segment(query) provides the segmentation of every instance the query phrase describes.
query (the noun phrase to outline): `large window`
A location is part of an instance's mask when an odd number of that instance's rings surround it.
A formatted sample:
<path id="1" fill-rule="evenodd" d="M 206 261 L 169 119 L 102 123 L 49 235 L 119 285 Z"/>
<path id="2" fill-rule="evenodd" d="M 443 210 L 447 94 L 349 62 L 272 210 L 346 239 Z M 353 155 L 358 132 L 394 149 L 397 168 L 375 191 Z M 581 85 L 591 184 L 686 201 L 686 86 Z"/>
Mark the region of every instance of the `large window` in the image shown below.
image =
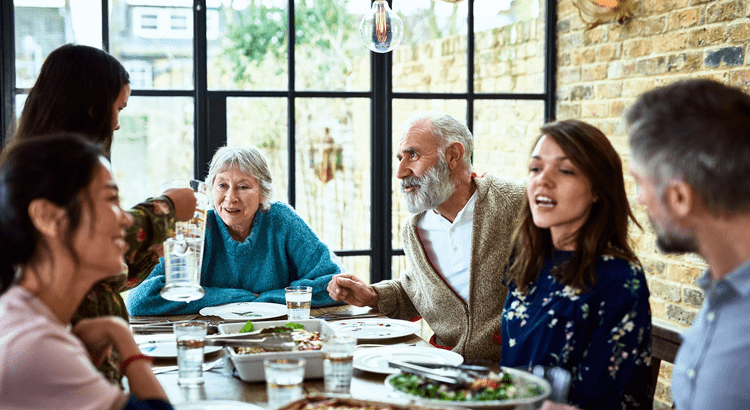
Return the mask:
<path id="1" fill-rule="evenodd" d="M 416 111 L 440 110 L 465 120 L 475 134 L 474 166 L 478 173 L 517 175 L 516 164 L 498 164 L 492 152 L 516 150 L 521 164 L 527 155 L 525 142 L 534 137 L 545 120 L 554 118 L 554 53 L 555 3 L 544 0 L 392 0 L 392 8 L 404 20 L 405 36 L 398 48 L 387 54 L 370 53 L 361 42 L 358 25 L 371 3 L 364 0 L 17 0 L 1 4 L 3 16 L 14 14 L 13 25 L 3 28 L 3 44 L 13 44 L 14 50 L 3 46 L 3 125 L 12 123 L 49 52 L 68 42 L 106 48 L 130 71 L 133 91 L 127 108 L 121 115 L 121 128 L 115 135 L 111 156 L 125 204 L 132 205 L 161 191 L 161 183 L 177 177 L 204 178 L 213 153 L 219 146 L 251 144 L 261 148 L 270 162 L 276 186 L 276 199 L 288 202 L 341 257 L 346 269 L 369 282 L 397 276 L 404 267 L 400 230 L 407 216 L 395 176 L 394 154 L 403 121 Z"/>

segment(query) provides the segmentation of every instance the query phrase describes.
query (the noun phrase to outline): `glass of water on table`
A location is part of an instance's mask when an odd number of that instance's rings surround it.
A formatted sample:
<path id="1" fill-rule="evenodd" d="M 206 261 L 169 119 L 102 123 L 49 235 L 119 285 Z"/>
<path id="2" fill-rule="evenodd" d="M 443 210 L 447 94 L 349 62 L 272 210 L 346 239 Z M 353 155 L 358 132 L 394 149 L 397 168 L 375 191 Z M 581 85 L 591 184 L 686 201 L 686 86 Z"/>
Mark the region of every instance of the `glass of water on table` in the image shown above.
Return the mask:
<path id="1" fill-rule="evenodd" d="M 204 349 L 207 330 L 207 322 L 203 321 L 183 321 L 174 323 L 173 327 L 177 345 L 178 379 L 178 384 L 183 385 L 198 385 L 204 383 L 204 379 L 202 366 L 204 362 Z"/>
<path id="2" fill-rule="evenodd" d="M 288 321 L 309 319 L 310 315 L 312 287 L 308 286 L 291 286 L 285 288 Z"/>
<path id="3" fill-rule="evenodd" d="M 270 409 L 275 409 L 295 400 L 300 399 L 303 395 L 303 382 L 306 362 L 304 358 L 294 359 L 264 359 L 264 368 L 267 392 L 268 405 Z"/>

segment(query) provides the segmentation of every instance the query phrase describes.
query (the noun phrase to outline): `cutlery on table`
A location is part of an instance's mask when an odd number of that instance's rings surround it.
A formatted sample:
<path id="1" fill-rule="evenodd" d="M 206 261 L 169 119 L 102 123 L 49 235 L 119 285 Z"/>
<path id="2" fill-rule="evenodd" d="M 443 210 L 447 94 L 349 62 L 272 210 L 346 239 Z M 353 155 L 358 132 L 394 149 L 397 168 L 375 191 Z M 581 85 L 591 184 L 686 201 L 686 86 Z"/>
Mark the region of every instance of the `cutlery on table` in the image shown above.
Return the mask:
<path id="1" fill-rule="evenodd" d="M 157 367 L 153 369 L 153 374 L 159 374 L 168 372 L 178 370 L 178 365 L 173 365 L 170 366 Z M 211 362 L 205 363 L 202 366 L 203 372 L 208 371 L 212 369 L 223 362 L 223 358 L 218 359 Z"/>
<path id="2" fill-rule="evenodd" d="M 460 365 L 440 364 L 427 362 L 420 362 L 406 361 L 405 363 L 419 366 L 431 369 L 444 369 L 461 371 L 477 373 L 482 374 L 488 374 L 490 371 L 489 367 L 483 366 L 462 364 Z"/>
<path id="3" fill-rule="evenodd" d="M 396 361 L 392 361 L 388 360 L 389 366 L 394 367 L 412 374 L 418 375 L 436 381 L 447 384 L 458 386 L 462 386 L 471 383 L 472 378 L 465 376 L 462 372 L 457 372 L 454 374 L 445 374 L 441 372 L 439 373 L 435 371 L 438 369 L 432 369 L 404 362 Z"/>

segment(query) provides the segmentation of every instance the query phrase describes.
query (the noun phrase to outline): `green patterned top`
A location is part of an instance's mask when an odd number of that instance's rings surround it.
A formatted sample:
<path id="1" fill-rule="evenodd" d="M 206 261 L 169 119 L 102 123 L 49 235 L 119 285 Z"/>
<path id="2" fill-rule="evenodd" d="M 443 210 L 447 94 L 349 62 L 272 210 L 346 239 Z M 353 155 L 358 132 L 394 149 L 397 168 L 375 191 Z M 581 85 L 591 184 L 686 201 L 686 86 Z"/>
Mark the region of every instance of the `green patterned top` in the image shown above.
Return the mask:
<path id="1" fill-rule="evenodd" d="M 96 283 L 82 301 L 72 319 L 73 325 L 82 319 L 106 316 L 118 316 L 128 321 L 128 314 L 121 293 L 137 286 L 148 276 L 153 268 L 159 262 L 159 256 L 156 252 L 161 248 L 164 241 L 169 237 L 174 235 L 174 221 L 175 213 L 173 204 L 166 196 L 154 198 L 149 198 L 146 202 L 139 204 L 129 211 L 134 220 L 132 225 L 127 229 L 126 238 L 129 247 L 125 255 L 127 270 L 117 275 Z M 119 357 L 116 351 L 100 365 L 99 369 L 107 379 L 114 383 L 120 384 L 121 377 L 118 365 Z"/>

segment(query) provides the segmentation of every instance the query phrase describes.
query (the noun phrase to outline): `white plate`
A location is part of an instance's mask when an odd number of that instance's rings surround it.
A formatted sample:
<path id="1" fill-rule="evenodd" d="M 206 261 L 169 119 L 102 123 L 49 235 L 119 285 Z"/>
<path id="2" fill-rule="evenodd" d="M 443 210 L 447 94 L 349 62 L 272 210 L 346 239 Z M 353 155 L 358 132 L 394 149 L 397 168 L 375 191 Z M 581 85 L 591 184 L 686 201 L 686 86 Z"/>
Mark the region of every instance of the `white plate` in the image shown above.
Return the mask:
<path id="1" fill-rule="evenodd" d="M 462 364 L 464 359 L 460 354 L 447 350 L 431 347 L 423 347 L 407 346 L 393 347 L 386 346 L 382 347 L 368 348 L 356 350 L 353 356 L 353 363 L 354 367 L 360 370 L 384 374 L 395 374 L 401 370 L 389 366 L 389 361 L 400 361 L 427 362 L 439 364 L 458 365 Z"/>
<path id="2" fill-rule="evenodd" d="M 252 404 L 237 401 L 221 400 L 210 400 L 204 401 L 183 403 L 174 405 L 176 410 L 263 410 L 263 408 Z"/>
<path id="3" fill-rule="evenodd" d="M 352 336 L 358 339 L 387 339 L 400 337 L 413 334 L 421 330 L 421 326 L 419 323 L 393 319 L 347 319 L 349 320 L 338 321 L 330 323 L 336 332 L 341 335 L 343 334 Z"/>
<path id="4" fill-rule="evenodd" d="M 146 338 L 142 337 L 140 335 L 135 338 L 142 353 L 153 357 L 164 358 L 172 358 L 177 357 L 177 347 L 174 335 L 152 335 Z M 204 354 L 212 353 L 222 349 L 222 347 L 218 346 L 204 346 Z"/>
<path id="5" fill-rule="evenodd" d="M 507 409 L 528 408 L 526 406 L 532 406 L 531 409 L 538 405 L 549 396 L 551 389 L 550 385 L 546 380 L 520 370 L 503 367 L 503 370 L 514 376 L 534 382 L 541 386 L 542 390 L 542 394 L 527 398 L 506 400 L 484 401 L 450 401 L 435 399 L 424 398 L 419 396 L 406 393 L 396 389 L 390 384 L 390 380 L 397 375 L 393 374 L 386 377 L 384 384 L 389 390 L 399 397 L 407 398 L 416 402 L 417 404 L 437 408 L 441 408 L 447 405 L 475 409 Z"/>
<path id="6" fill-rule="evenodd" d="M 286 305 L 273 303 L 255 302 L 240 302 L 203 308 L 198 312 L 204 316 L 218 316 L 225 320 L 234 321 L 261 320 L 281 317 L 287 315 L 287 309 Z"/>

